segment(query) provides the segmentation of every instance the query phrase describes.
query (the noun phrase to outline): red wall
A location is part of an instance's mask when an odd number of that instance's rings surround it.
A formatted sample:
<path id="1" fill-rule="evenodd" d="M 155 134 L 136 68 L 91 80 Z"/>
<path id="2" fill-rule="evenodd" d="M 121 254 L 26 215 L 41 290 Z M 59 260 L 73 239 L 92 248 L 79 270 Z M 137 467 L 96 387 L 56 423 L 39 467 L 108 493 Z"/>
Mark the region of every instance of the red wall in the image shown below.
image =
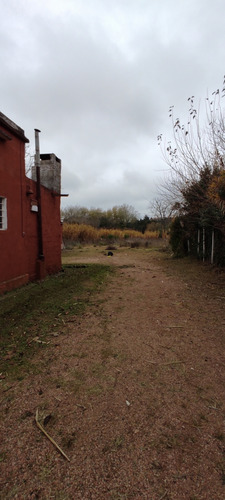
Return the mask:
<path id="1" fill-rule="evenodd" d="M 16 137 L 12 137 L 14 139 L 0 142 L 0 196 L 7 198 L 7 230 L 0 230 L 0 249 L 1 253 L 0 266 L 0 283 L 5 281 L 14 280 L 15 285 L 18 277 L 19 283 L 26 282 L 28 278 L 27 273 L 24 235 L 25 231 L 25 213 L 24 200 L 26 196 L 24 181 L 25 177 L 24 168 L 24 150 L 25 146 L 23 141 Z"/>
<path id="2" fill-rule="evenodd" d="M 54 273 L 61 269 L 61 250 L 62 228 L 60 220 L 60 197 L 55 195 L 50 191 L 41 185 L 41 199 L 42 221 L 42 230 L 43 246 L 44 264 L 41 268 L 44 275 Z M 38 236 L 38 213 L 31 211 L 31 206 L 36 200 L 36 182 L 27 179 L 27 185 L 33 194 L 26 196 L 26 234 L 25 241 L 29 273 L 30 279 L 41 278 L 43 275 L 38 277 Z"/>
<path id="3" fill-rule="evenodd" d="M 48 189 L 41 187 L 42 218 L 43 232 L 43 248 L 44 260 L 40 263 L 38 256 L 38 213 L 31 211 L 31 202 L 36 199 L 36 183 L 25 176 L 25 145 L 22 139 L 14 135 L 5 128 L 5 130 L 12 138 L 12 140 L 0 141 L 0 196 L 7 198 L 7 216 L 8 226 L 6 230 L 0 230 L 0 292 L 12 289 L 30 280 L 39 279 L 50 273 L 55 273 L 61 269 L 61 232 L 62 230 L 60 220 L 60 197 L 55 195 Z M 0 129 L 4 130 L 2 124 Z M 29 193 L 33 190 L 33 194 Z"/>

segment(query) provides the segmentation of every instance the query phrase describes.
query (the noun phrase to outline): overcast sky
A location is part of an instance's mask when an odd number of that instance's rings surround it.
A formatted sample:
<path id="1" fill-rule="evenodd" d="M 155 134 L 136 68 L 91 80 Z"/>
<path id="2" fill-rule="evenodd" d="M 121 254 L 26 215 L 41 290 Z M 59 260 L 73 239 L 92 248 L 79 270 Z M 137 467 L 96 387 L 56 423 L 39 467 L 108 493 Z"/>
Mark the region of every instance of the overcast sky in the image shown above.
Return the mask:
<path id="1" fill-rule="evenodd" d="M 175 116 L 186 116 L 188 108 L 187 97 L 194 95 L 197 101 L 222 86 L 225 69 L 225 4 L 224 0 L 9 0 L 0 0 L 0 87 L 1 111 L 23 128 L 30 141 L 31 152 L 34 151 L 34 128 L 40 128 L 40 145 L 42 153 L 55 153 L 62 161 L 62 193 L 69 193 L 69 198 L 62 198 L 62 207 L 78 205 L 105 209 L 126 203 L 133 206 L 141 216 L 149 213 L 149 204 L 157 195 L 157 187 L 167 168 L 157 145 L 157 135 L 161 133 L 169 140 L 172 130 L 167 111 L 171 105 L 175 105 Z"/>

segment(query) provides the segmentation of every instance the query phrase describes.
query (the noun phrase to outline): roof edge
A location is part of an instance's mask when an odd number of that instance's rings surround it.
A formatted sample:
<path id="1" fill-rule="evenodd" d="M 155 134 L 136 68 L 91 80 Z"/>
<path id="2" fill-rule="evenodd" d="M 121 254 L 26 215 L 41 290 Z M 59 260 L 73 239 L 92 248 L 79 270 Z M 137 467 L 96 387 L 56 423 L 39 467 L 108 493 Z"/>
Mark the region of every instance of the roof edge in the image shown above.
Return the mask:
<path id="1" fill-rule="evenodd" d="M 24 130 L 15 123 L 5 115 L 1 112 L 0 113 L 0 125 L 4 126 L 5 128 L 18 137 L 25 143 L 29 143 L 29 139 L 25 137 Z"/>

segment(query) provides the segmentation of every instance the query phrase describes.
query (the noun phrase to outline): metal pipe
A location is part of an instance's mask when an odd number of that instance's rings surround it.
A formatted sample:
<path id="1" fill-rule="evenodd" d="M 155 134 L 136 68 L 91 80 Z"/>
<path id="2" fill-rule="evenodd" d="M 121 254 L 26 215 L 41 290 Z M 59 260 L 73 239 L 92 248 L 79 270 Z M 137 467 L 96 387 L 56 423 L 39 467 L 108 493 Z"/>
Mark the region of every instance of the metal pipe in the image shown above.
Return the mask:
<path id="1" fill-rule="evenodd" d="M 40 169 L 40 155 L 39 136 L 40 130 L 36 129 L 35 130 L 35 165 L 36 169 L 37 191 L 38 213 L 38 257 L 40 260 L 44 260 L 43 247 L 43 241 L 42 222 L 42 211 L 41 194 L 41 190 Z"/>

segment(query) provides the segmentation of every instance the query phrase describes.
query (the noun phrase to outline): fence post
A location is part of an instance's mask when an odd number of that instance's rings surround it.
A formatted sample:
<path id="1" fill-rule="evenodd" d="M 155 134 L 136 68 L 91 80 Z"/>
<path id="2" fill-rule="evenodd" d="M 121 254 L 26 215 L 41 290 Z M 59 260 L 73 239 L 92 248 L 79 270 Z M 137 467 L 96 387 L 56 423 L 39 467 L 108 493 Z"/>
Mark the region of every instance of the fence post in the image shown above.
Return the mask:
<path id="1" fill-rule="evenodd" d="M 199 257 L 200 249 L 200 229 L 198 229 L 197 238 L 197 254 Z"/>
<path id="2" fill-rule="evenodd" d="M 203 226 L 203 263 L 205 260 L 205 229 Z"/>
<path id="3" fill-rule="evenodd" d="M 211 264 L 213 264 L 214 260 L 214 239 L 215 241 L 214 228 L 212 231 L 211 249 Z"/>

